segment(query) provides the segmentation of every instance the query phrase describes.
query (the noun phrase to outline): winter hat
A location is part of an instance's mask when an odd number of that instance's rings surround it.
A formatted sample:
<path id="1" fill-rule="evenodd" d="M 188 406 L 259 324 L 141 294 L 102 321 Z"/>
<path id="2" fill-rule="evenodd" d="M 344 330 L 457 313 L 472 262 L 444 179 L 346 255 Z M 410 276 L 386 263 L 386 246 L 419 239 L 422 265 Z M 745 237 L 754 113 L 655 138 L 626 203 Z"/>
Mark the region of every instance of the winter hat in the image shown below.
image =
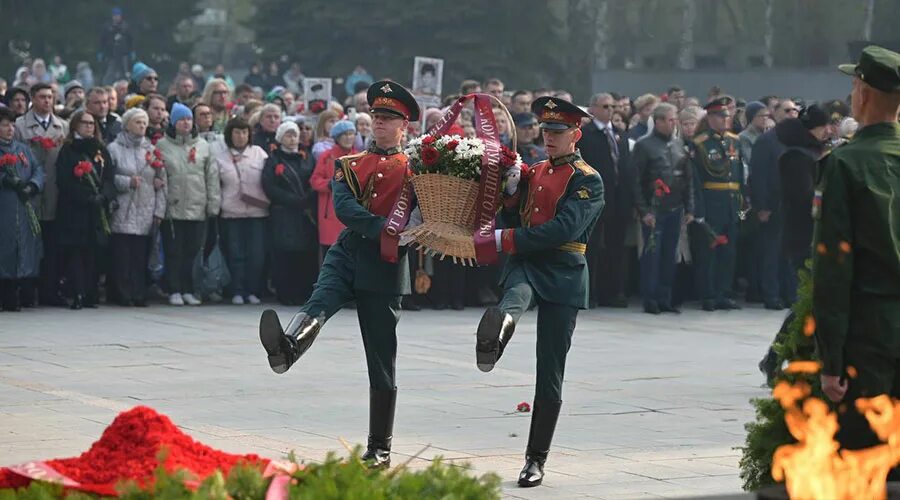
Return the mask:
<path id="1" fill-rule="evenodd" d="M 131 120 L 140 116 L 148 118 L 148 115 L 146 111 L 139 107 L 135 107 L 128 110 L 123 114 L 121 118 L 123 130 L 127 128 Z"/>
<path id="2" fill-rule="evenodd" d="M 801 122 L 807 130 L 810 130 L 817 127 L 827 125 L 829 122 L 829 118 L 823 108 L 817 104 L 811 104 L 801 110 L 799 117 Z"/>
<path id="3" fill-rule="evenodd" d="M 753 121 L 757 114 L 764 109 L 766 109 L 766 105 L 759 101 L 752 101 L 746 105 L 745 116 L 748 124 Z"/>
<path id="4" fill-rule="evenodd" d="M 282 142 L 283 137 L 287 132 L 292 131 L 296 133 L 299 137 L 299 128 L 297 124 L 291 121 L 283 121 L 277 129 L 275 134 L 275 138 L 278 143 Z"/>
<path id="5" fill-rule="evenodd" d="M 137 62 L 133 65 L 132 72 L 132 80 L 136 83 L 138 83 L 148 76 L 157 74 L 156 71 L 145 64 L 141 62 Z"/>
<path id="6" fill-rule="evenodd" d="M 138 94 L 134 94 L 126 97 L 125 106 L 126 109 L 130 109 L 141 106 L 144 101 L 145 101 L 146 97 L 142 95 Z"/>
<path id="7" fill-rule="evenodd" d="M 170 123 L 174 124 L 183 119 L 193 119 L 193 115 L 190 109 L 186 106 L 180 103 L 174 103 L 170 113 Z"/>
<path id="8" fill-rule="evenodd" d="M 80 81 L 73 79 L 64 85 L 63 98 L 65 99 L 69 92 L 77 88 L 84 90 L 84 88 Z"/>
<path id="9" fill-rule="evenodd" d="M 330 132 L 331 138 L 336 140 L 339 136 L 346 132 L 351 131 L 356 132 L 355 125 L 351 121 L 347 120 L 341 120 L 334 124 Z"/>

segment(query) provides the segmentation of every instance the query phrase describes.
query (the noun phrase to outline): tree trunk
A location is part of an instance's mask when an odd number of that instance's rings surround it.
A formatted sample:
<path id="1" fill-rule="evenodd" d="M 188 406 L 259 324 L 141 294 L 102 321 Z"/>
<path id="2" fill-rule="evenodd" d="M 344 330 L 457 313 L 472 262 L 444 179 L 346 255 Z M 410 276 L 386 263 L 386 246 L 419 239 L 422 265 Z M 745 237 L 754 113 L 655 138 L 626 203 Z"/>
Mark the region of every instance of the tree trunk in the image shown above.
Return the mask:
<path id="1" fill-rule="evenodd" d="M 594 71 L 608 69 L 609 63 L 609 48 L 610 43 L 609 38 L 609 11 L 608 0 L 598 0 L 595 5 L 594 24 L 596 38 L 594 48 Z"/>
<path id="2" fill-rule="evenodd" d="M 687 70 L 693 69 L 694 65 L 694 21 L 696 17 L 696 0 L 683 0 L 681 39 L 678 61 L 678 69 Z"/>
<path id="3" fill-rule="evenodd" d="M 874 16 L 875 0 L 867 0 L 865 13 L 865 17 L 862 36 L 863 40 L 867 41 L 871 41 L 871 35 Z"/>
<path id="4" fill-rule="evenodd" d="M 765 67 L 770 68 L 773 66 L 773 56 L 774 20 L 773 12 L 774 10 L 774 0 L 765 0 L 764 23 L 764 49 L 763 62 Z"/>

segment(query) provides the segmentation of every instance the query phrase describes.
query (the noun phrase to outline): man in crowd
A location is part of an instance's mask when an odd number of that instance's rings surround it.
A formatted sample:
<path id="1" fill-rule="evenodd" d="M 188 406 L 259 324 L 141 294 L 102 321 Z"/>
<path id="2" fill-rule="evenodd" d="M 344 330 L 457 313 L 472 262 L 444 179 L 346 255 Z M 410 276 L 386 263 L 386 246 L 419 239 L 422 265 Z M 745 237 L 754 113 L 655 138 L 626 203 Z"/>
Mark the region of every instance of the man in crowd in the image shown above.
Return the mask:
<path id="1" fill-rule="evenodd" d="M 685 105 L 686 97 L 686 92 L 680 86 L 674 85 L 669 88 L 667 92 L 667 102 L 675 106 L 679 112 L 684 109 Z"/>
<path id="2" fill-rule="evenodd" d="M 590 103 L 591 122 L 583 127 L 578 147 L 585 161 L 600 173 L 604 184 L 605 207 L 597 225 L 591 235 L 586 258 L 590 273 L 590 307 L 602 306 L 609 307 L 628 307 L 624 291 L 626 273 L 625 237 L 627 225 L 633 218 L 633 179 L 628 162 L 629 149 L 627 139 L 619 134 L 611 123 L 614 106 L 614 99 L 608 92 L 594 95 Z"/>
<path id="3" fill-rule="evenodd" d="M 696 136 L 690 146 L 689 153 L 692 159 L 695 190 L 695 215 L 703 230 L 698 231 L 693 256 L 697 282 L 704 311 L 741 309 L 732 297 L 732 289 L 736 256 L 737 226 L 743 203 L 742 193 L 744 189 L 743 166 L 740 158 L 738 136 L 727 130 L 730 116 L 726 97 L 718 97 L 705 106 L 709 130 Z"/>
<path id="4" fill-rule="evenodd" d="M 389 466 L 396 398 L 395 363 L 397 343 L 396 332 L 400 309 L 400 296 L 411 293 L 409 268 L 405 248 L 401 248 L 394 259 L 384 259 L 382 246 L 391 247 L 389 234 L 384 229 L 409 175 L 408 160 L 399 143 L 410 122 L 418 121 L 420 112 L 417 102 L 407 89 L 393 82 L 379 80 L 367 91 L 373 117 L 373 144 L 367 152 L 340 158 L 335 165 L 335 173 L 332 183 L 335 213 L 347 227 L 328 251 L 312 295 L 284 331 L 274 310 L 264 310 L 260 323 L 260 339 L 267 353 L 271 369 L 277 373 L 285 373 L 312 344 L 325 322 L 346 304 L 355 300 L 366 354 L 370 386 L 370 429 L 367 450 L 362 458 L 373 467 L 384 468 Z"/>
<path id="5" fill-rule="evenodd" d="M 765 307 L 772 310 L 783 310 L 786 302 L 791 302 L 793 298 L 788 290 L 789 266 L 781 251 L 782 218 L 780 209 L 781 199 L 779 176 L 777 170 L 778 159 L 786 147 L 779 141 L 774 129 L 761 134 L 751 149 L 752 154 L 749 163 L 749 180 L 752 196 L 752 204 L 760 225 L 757 248 L 757 261 L 760 274 L 760 290 Z M 773 116 L 776 124 L 787 118 L 798 118 L 799 108 L 792 100 L 786 99 L 779 102 Z"/>
<path id="6" fill-rule="evenodd" d="M 484 92 L 491 95 L 495 97 L 499 100 L 501 100 L 503 95 L 504 89 L 504 85 L 502 81 L 496 78 L 490 78 L 484 83 L 483 88 Z"/>
<path id="7" fill-rule="evenodd" d="M 529 165 L 533 165 L 538 162 L 547 159 L 546 151 L 540 146 L 533 143 L 539 133 L 537 116 L 531 112 L 519 113 L 513 115 L 513 120 L 515 124 L 517 137 L 517 151 L 521 157 L 524 164 Z"/>
<path id="8" fill-rule="evenodd" d="M 641 290 L 645 312 L 652 314 L 663 312 L 681 312 L 672 305 L 672 291 L 675 273 L 675 254 L 683 223 L 688 225 L 693 219 L 693 199 L 690 164 L 684 160 L 684 144 L 675 134 L 678 122 L 676 105 L 662 102 L 653 112 L 654 128 L 650 134 L 636 142 L 629 161 L 635 172 L 635 204 L 643 226 L 644 246 L 640 261 Z"/>
<path id="9" fill-rule="evenodd" d="M 852 141 L 836 149 L 822 160 L 813 204 L 816 221 L 814 241 L 813 286 L 813 315 L 816 326 L 815 340 L 822 365 L 821 386 L 827 397 L 847 411 L 838 412 L 839 428 L 836 439 L 844 449 L 870 448 L 882 442 L 870 428 L 858 400 L 883 395 L 900 398 L 900 251 L 900 221 L 897 217 L 897 207 L 900 202 L 900 126 L 897 121 L 900 104 L 900 54 L 877 46 L 864 48 L 857 64 L 840 65 L 840 70 L 854 77 L 851 98 L 853 115 L 861 125 Z M 895 468 L 887 479 L 895 482 L 900 475 Z"/>
<path id="10" fill-rule="evenodd" d="M 111 144 L 122 129 L 122 123 L 120 118 L 117 114 L 110 112 L 109 95 L 106 89 L 102 87 L 93 87 L 88 92 L 87 97 L 86 110 L 94 117 L 105 144 Z"/>
<path id="11" fill-rule="evenodd" d="M 194 79 L 190 76 L 181 76 L 176 83 L 176 93 L 167 99 L 167 109 L 171 110 L 172 106 L 177 102 L 183 104 L 189 108 L 193 106 L 196 95 L 196 89 Z"/>
<path id="12" fill-rule="evenodd" d="M 517 90 L 512 94 L 511 103 L 509 110 L 511 114 L 530 113 L 530 108 L 533 98 L 531 92 L 526 90 Z"/>
<path id="13" fill-rule="evenodd" d="M 590 117 L 576 106 L 559 98 L 543 97 L 534 101 L 532 111 L 539 116 L 549 159 L 536 164 L 524 177 L 515 171 L 508 173 L 502 215 L 505 228 L 496 232 L 497 250 L 509 255 L 503 273 L 504 295 L 498 306 L 486 310 L 477 329 L 476 363 L 483 372 L 491 371 L 513 335 L 517 321 L 532 304 L 538 307 L 537 334 L 537 371 L 532 419 L 526 451 L 526 463 L 518 478 L 519 487 L 532 487 L 542 484 L 545 464 L 561 407 L 565 363 L 579 310 L 588 306 L 588 278 L 584 262 L 585 246 L 604 206 L 604 184 L 598 173 L 580 157 L 575 145 L 583 132 L 579 129 L 582 117 Z"/>
<path id="14" fill-rule="evenodd" d="M 100 62 L 105 62 L 107 66 L 102 80 L 102 84 L 110 84 L 118 79 L 123 78 L 127 75 L 129 61 L 134 58 L 133 39 L 128 25 L 124 20 L 121 8 L 115 7 L 112 11 L 112 19 L 101 34 L 100 49 L 97 55 Z"/>
<path id="15" fill-rule="evenodd" d="M 159 81 L 158 73 L 152 68 L 141 62 L 138 62 L 133 65 L 131 79 L 133 87 L 130 89 L 136 94 L 146 96 L 157 92 Z"/>
<path id="16" fill-rule="evenodd" d="M 39 211 L 44 254 L 41 264 L 39 283 L 39 296 L 41 305 L 62 306 L 67 305 L 61 294 L 60 283 L 63 256 L 58 241 L 58 230 L 55 225 L 58 194 L 56 167 L 57 156 L 64 140 L 69 131 L 68 124 L 53 114 L 54 98 L 52 90 L 48 84 L 39 83 L 31 87 L 32 109 L 16 120 L 15 131 L 15 139 L 30 145 L 38 163 L 44 166 L 45 176 L 45 184 L 40 196 Z M 27 292 L 23 286 L 22 305 L 27 306 L 34 303 L 34 292 Z"/>
<path id="17" fill-rule="evenodd" d="M 481 85 L 478 81 L 474 80 L 465 80 L 461 83 L 460 90 L 460 95 L 466 95 L 472 93 L 478 93 L 482 91 Z"/>

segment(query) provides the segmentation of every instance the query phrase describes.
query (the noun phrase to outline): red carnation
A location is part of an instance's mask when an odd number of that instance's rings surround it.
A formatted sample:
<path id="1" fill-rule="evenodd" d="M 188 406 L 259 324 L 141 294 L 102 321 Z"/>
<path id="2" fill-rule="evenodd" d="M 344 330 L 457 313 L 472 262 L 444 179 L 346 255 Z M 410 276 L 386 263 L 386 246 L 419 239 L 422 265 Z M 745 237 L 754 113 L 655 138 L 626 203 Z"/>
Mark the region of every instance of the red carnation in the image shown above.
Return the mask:
<path id="1" fill-rule="evenodd" d="M 523 401 L 517 405 L 516 410 L 519 412 L 530 412 L 530 407 L 529 403 Z"/>
<path id="2" fill-rule="evenodd" d="M 427 145 L 435 142 L 435 140 L 434 136 L 428 135 L 423 138 L 422 143 Z"/>
<path id="3" fill-rule="evenodd" d="M 161 151 L 157 148 L 155 149 L 154 149 L 153 153 L 156 158 L 162 160 L 162 155 Z"/>
<path id="4" fill-rule="evenodd" d="M 424 164 L 430 166 L 437 162 L 440 157 L 440 153 L 434 147 L 430 146 L 425 146 L 422 150 L 422 159 Z"/>
<path id="5" fill-rule="evenodd" d="M 164 168 L 164 164 L 162 161 L 158 160 L 154 160 L 151 164 L 151 167 L 156 169 L 160 169 Z"/>
<path id="6" fill-rule="evenodd" d="M 669 186 L 661 179 L 657 178 L 654 183 L 656 197 L 660 197 L 670 194 L 671 190 Z"/>
<path id="7" fill-rule="evenodd" d="M 56 142 L 53 138 L 38 136 L 36 136 L 31 139 L 32 143 L 38 145 L 46 150 L 52 149 L 56 146 Z"/>
<path id="8" fill-rule="evenodd" d="M 192 147 L 190 151 L 189 150 L 188 161 L 191 163 L 196 163 L 196 147 Z M 161 160 L 161 155 L 160 158 Z"/>
<path id="9" fill-rule="evenodd" d="M 727 235 L 717 235 L 714 239 L 711 245 L 711 248 L 715 248 L 719 246 L 727 245 L 729 242 Z"/>
<path id="10" fill-rule="evenodd" d="M 147 151 L 145 157 L 146 162 L 150 163 L 152 159 L 152 155 L 150 151 Z"/>
<path id="11" fill-rule="evenodd" d="M 151 143 L 155 146 L 160 139 L 162 138 L 162 134 L 158 132 L 156 134 L 155 132 L 151 138 Z"/>
<path id="12" fill-rule="evenodd" d="M 13 165 L 17 162 L 17 156 L 14 154 L 5 154 L 0 157 L 0 166 Z"/>
<path id="13" fill-rule="evenodd" d="M 455 150 L 458 147 L 459 143 L 457 140 L 453 140 L 449 142 L 448 142 L 446 146 L 447 149 L 453 151 L 451 150 Z"/>
<path id="14" fill-rule="evenodd" d="M 275 167 L 274 171 L 276 176 L 281 176 L 283 175 L 285 170 L 285 165 L 282 163 L 278 163 Z"/>
<path id="15" fill-rule="evenodd" d="M 89 173 L 93 170 L 93 165 L 89 162 L 84 160 L 77 163 L 73 170 L 74 175 L 78 178 L 80 178 Z"/>

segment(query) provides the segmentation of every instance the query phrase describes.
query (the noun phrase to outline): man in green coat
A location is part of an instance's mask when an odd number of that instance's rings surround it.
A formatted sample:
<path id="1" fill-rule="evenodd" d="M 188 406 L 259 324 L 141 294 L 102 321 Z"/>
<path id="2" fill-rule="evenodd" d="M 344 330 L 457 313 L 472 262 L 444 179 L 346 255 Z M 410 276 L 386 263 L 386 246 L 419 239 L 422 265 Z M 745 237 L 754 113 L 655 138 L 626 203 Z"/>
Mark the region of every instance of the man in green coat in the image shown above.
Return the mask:
<path id="1" fill-rule="evenodd" d="M 408 160 L 400 147 L 401 138 L 409 123 L 419 120 L 419 108 L 414 98 L 405 88 L 393 82 L 381 81 L 370 86 L 367 95 L 373 117 L 374 144 L 364 153 L 343 157 L 337 161 L 332 185 L 335 213 L 346 228 L 328 251 L 311 297 L 283 331 L 275 310 L 264 310 L 260 323 L 260 337 L 273 372 L 285 373 L 312 344 L 325 322 L 346 304 L 355 300 L 366 355 L 370 385 L 370 426 L 367 450 L 362 458 L 375 467 L 389 467 L 396 397 L 395 364 L 397 343 L 396 326 L 399 320 L 400 296 L 410 294 L 410 280 L 405 248 L 397 248 L 398 238 L 394 238 L 402 228 L 395 216 L 401 212 L 408 214 L 411 208 L 406 187 L 409 173 Z"/>
<path id="2" fill-rule="evenodd" d="M 734 277 L 739 215 L 743 203 L 744 177 L 738 136 L 728 130 L 731 97 L 724 96 L 710 101 L 705 107 L 710 129 L 697 135 L 689 145 L 689 154 L 692 158 L 695 200 L 695 222 L 700 225 L 694 231 L 701 236 L 696 238 L 694 261 L 697 281 L 703 309 L 707 311 L 741 309 L 731 296 Z"/>
<path id="3" fill-rule="evenodd" d="M 822 366 L 821 380 L 823 391 L 835 403 L 841 402 L 846 411 L 839 413 L 840 429 L 836 438 L 845 449 L 868 448 L 880 442 L 864 418 L 856 409 L 854 400 L 885 394 L 900 398 L 900 126 L 897 121 L 900 104 L 900 54 L 875 46 L 864 48 L 857 65 L 841 65 L 840 70 L 854 77 L 851 98 L 854 117 L 861 126 L 852 140 L 822 159 L 812 206 L 815 220 L 813 274 L 813 311 L 816 327 L 815 341 Z"/>
<path id="4" fill-rule="evenodd" d="M 579 128 L 582 117 L 590 117 L 576 106 L 559 98 L 543 97 L 533 101 L 532 111 L 538 115 L 549 160 L 539 162 L 521 175 L 515 166 L 508 171 L 502 220 L 507 229 L 497 230 L 497 249 L 510 255 L 501 276 L 504 294 L 499 306 L 487 309 L 477 329 L 476 359 L 479 369 L 485 372 L 492 370 L 507 345 L 522 314 L 535 302 L 538 307 L 537 330 L 537 376 L 532 418 L 526 454 L 526 463 L 518 478 L 519 487 L 533 487 L 542 483 L 545 463 L 560 410 L 565 361 L 575 326 L 578 310 L 588 307 L 588 273 L 585 256 L 588 238 L 604 207 L 604 186 L 600 175 L 582 159 L 575 146 L 581 135 Z"/>

